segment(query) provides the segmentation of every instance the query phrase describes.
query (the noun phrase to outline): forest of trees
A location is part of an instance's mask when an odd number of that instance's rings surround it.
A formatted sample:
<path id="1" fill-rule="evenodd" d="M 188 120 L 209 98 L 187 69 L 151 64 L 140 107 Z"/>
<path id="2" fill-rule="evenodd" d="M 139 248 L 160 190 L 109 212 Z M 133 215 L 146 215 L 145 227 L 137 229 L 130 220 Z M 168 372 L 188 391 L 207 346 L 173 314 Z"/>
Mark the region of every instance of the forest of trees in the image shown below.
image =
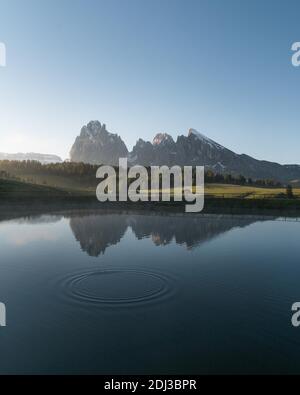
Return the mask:
<path id="1" fill-rule="evenodd" d="M 269 179 L 257 179 L 247 178 L 242 175 L 234 176 L 230 174 L 217 174 L 209 170 L 205 172 L 205 183 L 217 183 L 226 184 L 241 185 L 245 185 L 263 187 L 272 187 L 270 188 L 282 187 L 281 183 L 275 180 Z"/>
<path id="2" fill-rule="evenodd" d="M 68 162 L 49 164 L 42 164 L 36 161 L 12 161 L 4 160 L 0 162 L 0 178 L 5 178 L 14 177 L 20 178 L 24 175 L 30 174 L 31 176 L 38 175 L 42 175 L 46 177 L 51 175 L 68 177 L 73 178 L 85 179 L 85 181 L 95 181 L 96 172 L 99 167 L 98 165 L 94 165 L 83 163 Z M 281 183 L 275 180 L 267 179 L 255 179 L 247 178 L 242 175 L 234 176 L 230 174 L 221 174 L 215 173 L 208 169 L 205 173 L 205 182 L 208 183 L 231 184 L 238 185 L 245 185 L 263 187 L 269 187 L 273 188 L 282 187 Z"/>

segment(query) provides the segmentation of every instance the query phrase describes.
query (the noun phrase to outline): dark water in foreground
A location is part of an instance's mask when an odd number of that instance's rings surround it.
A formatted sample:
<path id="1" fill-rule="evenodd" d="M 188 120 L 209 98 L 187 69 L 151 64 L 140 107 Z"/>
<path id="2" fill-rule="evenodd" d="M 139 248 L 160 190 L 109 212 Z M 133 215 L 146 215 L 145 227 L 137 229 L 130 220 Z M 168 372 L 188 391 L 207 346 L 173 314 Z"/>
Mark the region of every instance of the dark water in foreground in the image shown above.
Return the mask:
<path id="1" fill-rule="evenodd" d="M 143 215 L 93 213 L 89 215 L 79 212 L 66 215 L 33 217 L 29 219 L 12 220 L 0 223 L 0 301 L 7 305 L 7 328 L 0 327 L 0 373 L 83 373 L 106 374 L 142 374 L 267 373 L 300 373 L 300 329 L 291 326 L 291 305 L 300 299 L 300 223 L 251 218 L 214 216 Z"/>

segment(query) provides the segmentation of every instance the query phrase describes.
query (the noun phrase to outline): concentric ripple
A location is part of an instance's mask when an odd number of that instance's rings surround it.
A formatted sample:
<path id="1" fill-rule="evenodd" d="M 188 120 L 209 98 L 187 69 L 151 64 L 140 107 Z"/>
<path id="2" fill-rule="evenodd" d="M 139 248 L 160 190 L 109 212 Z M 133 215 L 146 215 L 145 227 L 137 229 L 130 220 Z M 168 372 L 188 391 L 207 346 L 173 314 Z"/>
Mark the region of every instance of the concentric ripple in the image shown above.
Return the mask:
<path id="1" fill-rule="evenodd" d="M 172 290 L 169 278 L 163 275 L 158 273 L 139 270 L 121 269 L 111 269 L 87 271 L 70 275 L 63 280 L 63 291 L 66 296 L 74 300 L 85 303 L 110 304 L 125 304 L 140 303 L 150 301 L 167 296 Z"/>

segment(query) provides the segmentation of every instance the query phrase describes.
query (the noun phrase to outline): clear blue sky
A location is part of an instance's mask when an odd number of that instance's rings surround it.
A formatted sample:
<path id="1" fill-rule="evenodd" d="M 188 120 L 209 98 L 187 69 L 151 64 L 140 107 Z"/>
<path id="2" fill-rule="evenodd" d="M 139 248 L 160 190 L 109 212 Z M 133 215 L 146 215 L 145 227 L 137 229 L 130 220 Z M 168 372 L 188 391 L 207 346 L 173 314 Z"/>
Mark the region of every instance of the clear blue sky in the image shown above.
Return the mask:
<path id="1" fill-rule="evenodd" d="M 0 0 L 0 42 L 5 42 L 7 49 L 7 68 L 0 68 L 0 152 L 30 151 L 56 153 L 66 158 L 72 144 L 82 125 L 93 119 L 107 124 L 108 130 L 119 133 L 130 149 L 139 137 L 150 140 L 158 132 L 167 132 L 175 137 L 193 127 L 236 152 L 282 163 L 300 163 L 300 68 L 294 68 L 291 63 L 291 44 L 300 40 L 300 1 L 250 0 L 77 0 Z"/>

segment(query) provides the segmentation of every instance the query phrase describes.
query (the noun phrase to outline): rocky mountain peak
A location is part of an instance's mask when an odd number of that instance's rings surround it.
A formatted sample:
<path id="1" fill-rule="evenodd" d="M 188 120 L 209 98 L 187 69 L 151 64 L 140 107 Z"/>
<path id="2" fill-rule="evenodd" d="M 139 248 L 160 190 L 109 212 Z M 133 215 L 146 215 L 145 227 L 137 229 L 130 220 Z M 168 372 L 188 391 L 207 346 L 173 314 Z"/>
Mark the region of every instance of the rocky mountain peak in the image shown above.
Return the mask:
<path id="1" fill-rule="evenodd" d="M 87 124 L 88 125 L 83 126 L 81 130 L 80 137 L 85 138 L 89 138 L 93 139 L 99 135 L 105 136 L 106 135 L 109 133 L 106 129 L 106 125 L 105 124 L 101 125 L 102 124 L 98 121 L 92 121 Z"/>
<path id="2" fill-rule="evenodd" d="M 174 143 L 173 137 L 166 133 L 157 133 L 153 140 L 153 145 L 155 146 L 166 143 Z"/>
<path id="3" fill-rule="evenodd" d="M 142 148 L 143 147 L 148 143 L 144 140 L 140 138 L 139 137 L 138 141 L 137 141 L 135 146 L 138 147 Z"/>
<path id="4" fill-rule="evenodd" d="M 76 139 L 70 151 L 70 160 L 76 162 L 84 162 L 94 164 L 100 164 L 117 165 L 120 157 L 127 157 L 128 153 L 127 147 L 121 138 L 116 134 L 108 132 L 105 124 L 102 124 L 98 121 L 92 121 L 82 127 L 80 134 Z"/>
<path id="5" fill-rule="evenodd" d="M 212 140 L 203 134 L 199 132 L 195 129 L 191 128 L 188 133 L 188 137 L 200 141 L 205 144 L 207 144 L 212 147 L 219 149 L 223 149 L 224 147 Z"/>

